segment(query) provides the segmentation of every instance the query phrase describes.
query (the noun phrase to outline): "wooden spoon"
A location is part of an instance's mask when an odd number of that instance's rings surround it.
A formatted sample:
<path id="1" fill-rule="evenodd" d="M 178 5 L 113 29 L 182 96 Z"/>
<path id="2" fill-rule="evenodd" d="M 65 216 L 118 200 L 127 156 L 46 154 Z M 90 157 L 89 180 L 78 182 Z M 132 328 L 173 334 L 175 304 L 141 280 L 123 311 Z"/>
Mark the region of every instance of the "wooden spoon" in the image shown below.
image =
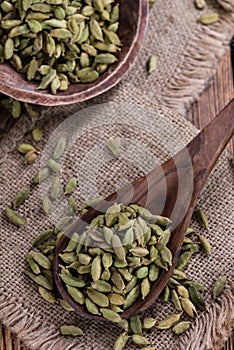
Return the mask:
<path id="1" fill-rule="evenodd" d="M 145 300 L 138 299 L 133 305 L 120 315 L 124 318 L 128 318 L 134 315 L 142 312 L 154 303 L 166 285 L 174 269 L 180 253 L 185 233 L 190 221 L 200 192 L 207 178 L 214 166 L 217 160 L 234 133 L 234 98 L 219 114 L 216 118 L 212 121 L 184 148 L 173 157 L 144 176 L 124 187 L 109 196 L 103 201 L 97 205 L 96 209 L 92 208 L 87 213 L 82 216 L 82 220 L 78 219 L 74 223 L 60 240 L 56 250 L 54 261 L 54 271 L 55 281 L 59 291 L 62 296 L 74 309 L 79 314 L 86 317 L 104 320 L 104 318 L 88 313 L 85 307 L 77 305 L 67 292 L 65 285 L 59 277 L 60 269 L 59 265 L 61 261 L 58 254 L 63 252 L 68 243 L 73 232 L 81 233 L 87 224 L 96 216 L 101 213 L 106 211 L 111 201 L 127 204 L 132 203 L 136 203 L 147 208 L 155 214 L 163 215 L 171 218 L 176 223 L 176 227 L 174 228 L 168 245 L 173 255 L 173 262 L 171 268 L 167 271 L 163 270 L 158 278 L 152 285 L 151 290 Z M 183 187 L 181 192 L 181 178 Z M 165 194 L 165 183 L 166 185 L 166 197 Z"/>
<path id="2" fill-rule="evenodd" d="M 116 85 L 132 65 L 136 57 L 143 42 L 147 24 L 148 14 L 148 0 L 118 0 L 120 11 L 119 28 L 118 33 L 122 43 L 122 48 L 118 55 L 118 61 L 113 65 L 93 83 L 81 84 L 70 84 L 68 90 L 58 92 L 55 96 L 48 90 L 37 90 L 38 83 L 30 82 L 26 80 L 24 75 L 16 72 L 13 67 L 6 63 L 0 63 L 0 91 L 6 95 L 25 102 L 48 106 L 52 106 L 70 104 L 87 100 L 103 93 Z"/>

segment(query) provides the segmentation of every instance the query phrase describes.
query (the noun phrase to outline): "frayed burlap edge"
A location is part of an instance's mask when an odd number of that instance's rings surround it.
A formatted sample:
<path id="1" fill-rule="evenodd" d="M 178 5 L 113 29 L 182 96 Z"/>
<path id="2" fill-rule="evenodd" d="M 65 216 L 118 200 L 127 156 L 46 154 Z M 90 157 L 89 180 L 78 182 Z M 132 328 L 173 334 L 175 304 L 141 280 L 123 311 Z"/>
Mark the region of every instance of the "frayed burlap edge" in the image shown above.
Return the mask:
<path id="1" fill-rule="evenodd" d="M 184 113 L 198 97 L 207 84 L 207 80 L 215 74 L 217 70 L 217 62 L 224 54 L 228 46 L 233 35 L 234 15 L 234 1 L 227 3 L 227 0 L 220 0 L 220 6 L 222 2 L 223 7 L 232 11 L 223 11 L 223 15 L 221 14 L 220 19 L 217 23 L 211 26 L 206 26 L 198 24 L 198 28 L 190 40 L 187 48 L 175 73 L 162 90 L 162 94 L 160 100 L 164 105 L 180 113 Z"/>
<path id="2" fill-rule="evenodd" d="M 224 344 L 227 339 L 231 336 L 234 325 L 234 295 L 233 291 L 234 287 L 234 283 L 232 280 L 228 286 L 227 290 L 223 294 L 216 302 L 212 304 L 210 308 L 206 312 L 202 312 L 197 319 L 193 322 L 191 330 L 188 332 L 186 332 L 181 340 L 181 345 L 180 350 L 220 350 Z"/>
<path id="3" fill-rule="evenodd" d="M 25 308 L 25 304 L 23 307 L 20 301 L 7 295 L 4 291 L 0 290 L 1 291 L 0 300 L 0 312 L 2 321 L 5 326 L 10 328 L 12 333 L 15 334 L 20 335 L 20 339 L 29 347 L 32 349 L 49 350 L 61 350 L 65 349 L 68 350 L 72 347 L 74 347 L 74 343 L 69 346 L 64 340 L 61 336 L 58 329 L 33 313 L 31 310 Z"/>
<path id="4" fill-rule="evenodd" d="M 232 11 L 234 6 L 233 1 L 234 0 L 217 0 L 220 5 L 226 10 L 228 11 Z"/>
<path id="5" fill-rule="evenodd" d="M 172 350 L 219 350 L 231 334 L 234 323 L 234 295 L 233 293 L 234 283 L 230 282 L 227 286 L 222 296 L 216 302 L 212 304 L 206 312 L 201 313 L 197 319 L 193 323 L 191 330 L 181 337 L 180 347 Z M 74 342 L 69 345 L 59 334 L 59 330 L 41 318 L 35 315 L 21 305 L 20 301 L 7 296 L 2 290 L 0 298 L 0 309 L 1 317 L 5 326 L 9 327 L 13 333 L 20 334 L 20 338 L 32 349 L 49 350 L 74 349 Z M 77 349 L 79 348 L 77 342 Z"/>
<path id="6" fill-rule="evenodd" d="M 223 18 L 221 17 L 219 22 L 211 28 L 210 27 L 200 26 L 191 39 L 188 48 L 183 57 L 177 71 L 163 90 L 160 102 L 168 107 L 178 111 L 184 113 L 184 109 L 188 108 L 207 84 L 207 78 L 215 74 L 217 67 L 217 59 L 221 58 L 233 33 L 232 24 L 234 24 L 234 15 L 231 13 Z M 191 330 L 181 337 L 180 349 L 171 349 L 175 350 L 219 350 L 230 335 L 234 326 L 234 285 L 233 282 L 216 303 L 213 303 L 207 311 L 202 313 L 193 323 Z M 20 339 L 28 346 L 32 349 L 49 350 L 74 349 L 74 341 L 70 345 L 59 335 L 59 330 L 40 317 L 25 309 L 19 300 L 5 294 L 4 290 L 1 290 L 0 299 L 0 309 L 1 319 L 4 325 L 10 328 L 13 333 L 20 335 Z M 234 3 L 227 0 L 219 0 L 219 2 L 225 9 L 234 11 Z M 77 340 L 77 349 L 79 348 Z"/>

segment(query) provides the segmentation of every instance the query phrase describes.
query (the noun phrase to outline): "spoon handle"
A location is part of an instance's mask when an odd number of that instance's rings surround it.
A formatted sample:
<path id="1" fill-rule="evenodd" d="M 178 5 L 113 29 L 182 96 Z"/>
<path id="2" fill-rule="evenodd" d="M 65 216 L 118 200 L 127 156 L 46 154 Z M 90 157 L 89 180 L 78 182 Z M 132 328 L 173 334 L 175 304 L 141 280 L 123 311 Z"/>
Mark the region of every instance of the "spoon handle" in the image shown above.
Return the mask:
<path id="1" fill-rule="evenodd" d="M 194 175 L 194 191 L 192 192 L 199 194 L 202 187 L 214 166 L 218 158 L 233 135 L 234 133 L 234 99 L 232 99 L 226 107 L 197 135 L 193 141 L 188 144 L 187 149 L 190 155 L 193 167 Z"/>

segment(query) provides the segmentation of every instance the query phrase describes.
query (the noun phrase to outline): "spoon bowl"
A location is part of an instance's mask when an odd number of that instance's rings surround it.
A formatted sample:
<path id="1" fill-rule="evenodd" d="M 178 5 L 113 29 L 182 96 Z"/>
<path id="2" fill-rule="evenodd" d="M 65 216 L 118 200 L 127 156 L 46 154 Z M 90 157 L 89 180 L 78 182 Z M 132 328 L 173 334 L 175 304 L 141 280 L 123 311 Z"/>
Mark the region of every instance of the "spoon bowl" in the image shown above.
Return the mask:
<path id="1" fill-rule="evenodd" d="M 26 80 L 24 75 L 16 72 L 13 67 L 6 63 L 0 63 L 0 92 L 19 100 L 30 103 L 49 106 L 65 105 L 84 101 L 99 95 L 110 89 L 118 83 L 123 76 L 131 67 L 138 53 L 143 42 L 146 29 L 148 14 L 148 0 L 119 0 L 120 8 L 120 16 L 119 20 L 120 24 L 118 34 L 122 43 L 122 47 L 117 56 L 119 61 L 110 66 L 107 71 L 100 76 L 95 82 L 84 84 L 70 84 L 68 89 L 63 92 L 59 92 L 53 96 L 49 90 L 37 90 L 38 83 L 30 82 Z"/>
<path id="2" fill-rule="evenodd" d="M 214 166 L 217 160 L 234 133 L 234 99 L 219 113 L 219 115 L 211 122 L 184 148 L 175 155 L 175 156 L 137 180 L 125 186 L 102 201 L 94 208 L 89 209 L 81 218 L 76 220 L 73 224 L 61 238 L 56 249 L 54 261 L 54 271 L 55 281 L 58 289 L 63 298 L 71 305 L 76 312 L 83 316 L 94 319 L 105 320 L 105 318 L 89 313 L 86 308 L 75 303 L 67 291 L 65 285 L 60 278 L 60 265 L 61 261 L 59 255 L 65 248 L 74 232 L 82 233 L 86 226 L 98 215 L 106 211 L 112 202 L 122 203 L 128 205 L 133 203 L 148 208 L 153 214 L 162 215 L 171 218 L 172 222 L 177 222 L 173 228 L 170 240 L 168 246 L 172 253 L 173 257 L 172 265 L 168 271 L 163 270 L 156 281 L 152 283 L 150 292 L 144 300 L 139 299 L 130 307 L 121 314 L 121 317 L 127 319 L 142 312 L 152 305 L 165 287 L 176 265 L 180 253 L 186 230 L 189 225 L 199 194 L 206 180 Z M 182 195 L 178 196 L 180 189 L 179 179 L 183 177 L 183 184 Z M 166 184 L 166 200 L 165 197 L 165 182 Z M 164 206 L 161 211 L 162 201 Z M 192 175 L 192 183 L 190 180 Z"/>

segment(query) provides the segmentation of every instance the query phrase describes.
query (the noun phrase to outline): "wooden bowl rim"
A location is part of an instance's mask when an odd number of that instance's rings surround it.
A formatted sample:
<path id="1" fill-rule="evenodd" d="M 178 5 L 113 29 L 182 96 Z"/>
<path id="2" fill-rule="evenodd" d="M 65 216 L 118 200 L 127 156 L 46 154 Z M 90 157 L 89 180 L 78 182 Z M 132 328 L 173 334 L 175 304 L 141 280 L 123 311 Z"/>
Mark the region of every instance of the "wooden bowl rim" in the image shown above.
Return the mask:
<path id="1" fill-rule="evenodd" d="M 49 93 L 43 93 L 38 90 L 36 91 L 27 91 L 22 89 L 21 87 L 17 88 L 11 85 L 6 81 L 0 81 L 0 92 L 11 97 L 24 102 L 48 106 L 52 106 L 67 105 L 87 100 L 97 96 L 107 91 L 116 85 L 122 78 L 132 65 L 140 49 L 144 39 L 147 26 L 148 16 L 148 0 L 139 0 L 139 14 L 136 33 L 133 42 L 124 58 L 110 74 L 98 84 L 91 87 L 80 92 L 68 95 L 53 95 Z M 0 66 L 5 65 L 5 63 L 1 63 Z M 12 72 L 13 68 L 10 67 Z M 30 83 L 35 85 L 35 83 Z"/>

